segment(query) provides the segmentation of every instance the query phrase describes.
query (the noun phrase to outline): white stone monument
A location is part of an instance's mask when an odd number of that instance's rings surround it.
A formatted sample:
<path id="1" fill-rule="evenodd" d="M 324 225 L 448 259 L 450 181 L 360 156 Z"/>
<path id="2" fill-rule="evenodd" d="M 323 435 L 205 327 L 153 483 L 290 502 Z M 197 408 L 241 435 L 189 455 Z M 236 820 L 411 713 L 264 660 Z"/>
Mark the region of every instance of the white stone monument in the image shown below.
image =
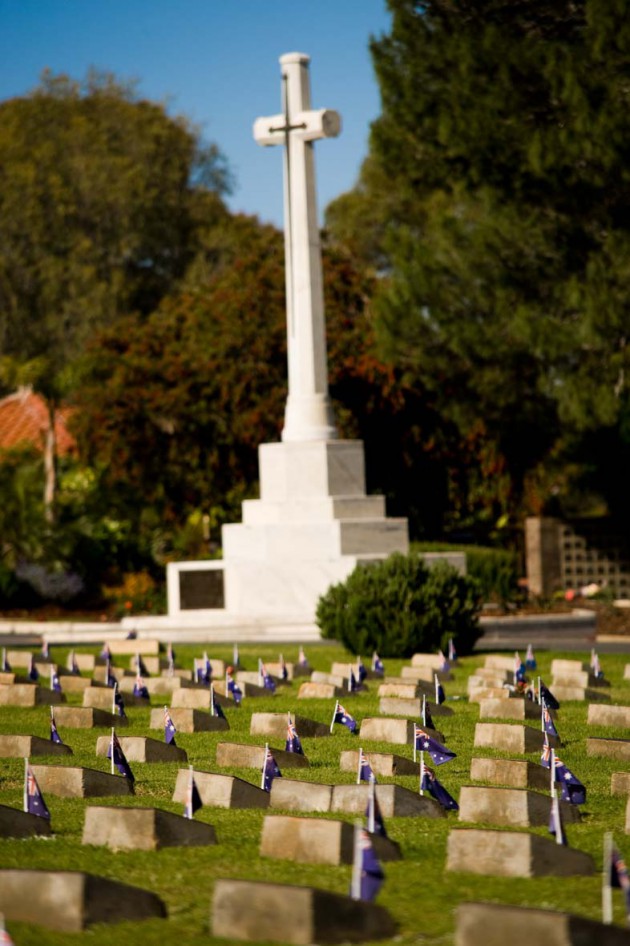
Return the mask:
<path id="1" fill-rule="evenodd" d="M 219 562 L 179 562 L 168 565 L 168 606 L 170 622 L 214 626 L 225 624 L 313 625 L 318 598 L 331 584 L 344 580 L 359 562 L 368 562 L 408 550 L 408 528 L 406 519 L 386 519 L 383 496 L 366 496 L 363 442 L 338 439 L 328 388 L 321 254 L 316 205 L 314 141 L 338 135 L 342 123 L 335 111 L 310 109 L 309 56 L 292 52 L 280 58 L 282 77 L 282 113 L 255 121 L 254 136 L 259 145 L 284 145 L 284 200 L 288 358 L 288 392 L 282 441 L 259 446 L 260 499 L 243 502 L 243 522 L 222 527 L 223 560 Z M 203 584 L 213 576 L 223 572 L 223 609 L 204 608 Z"/>

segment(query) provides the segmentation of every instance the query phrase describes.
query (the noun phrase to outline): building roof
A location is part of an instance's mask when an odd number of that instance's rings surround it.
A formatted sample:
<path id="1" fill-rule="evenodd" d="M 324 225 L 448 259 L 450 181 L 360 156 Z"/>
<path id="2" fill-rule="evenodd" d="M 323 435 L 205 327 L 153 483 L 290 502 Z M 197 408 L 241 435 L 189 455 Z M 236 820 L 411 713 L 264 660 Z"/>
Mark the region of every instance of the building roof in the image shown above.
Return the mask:
<path id="1" fill-rule="evenodd" d="M 43 451 L 45 443 L 45 437 L 48 426 L 48 415 L 45 401 L 29 387 L 23 387 L 16 392 L 0 400 L 0 450 L 32 444 L 36 449 Z M 67 422 L 72 413 L 72 408 L 62 407 L 57 411 L 55 425 L 58 456 L 76 452 L 76 442 L 67 429 Z"/>

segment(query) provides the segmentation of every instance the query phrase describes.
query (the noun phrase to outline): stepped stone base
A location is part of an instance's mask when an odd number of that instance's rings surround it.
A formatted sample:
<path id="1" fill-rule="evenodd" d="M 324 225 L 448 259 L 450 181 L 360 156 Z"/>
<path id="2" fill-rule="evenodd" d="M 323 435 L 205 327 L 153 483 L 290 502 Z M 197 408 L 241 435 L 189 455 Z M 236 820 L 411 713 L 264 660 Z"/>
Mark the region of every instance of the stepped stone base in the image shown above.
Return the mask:
<path id="1" fill-rule="evenodd" d="M 7 920 L 39 924 L 53 929 L 70 932 L 78 932 L 95 923 L 112 923 L 166 917 L 167 911 L 163 901 L 150 891 L 120 883 L 106 878 L 80 872 L 33 870 L 0 870 L 0 910 Z"/>
<path id="2" fill-rule="evenodd" d="M 395 936 L 397 926 L 388 912 L 377 904 L 354 900 L 345 896 L 314 888 L 235 880 L 216 880 L 211 913 L 211 930 L 214 937 L 252 941 L 267 941 L 307 946 L 313 944 L 338 944 L 349 942 L 371 941 Z"/>
<path id="3" fill-rule="evenodd" d="M 354 849 L 354 826 L 346 822 L 326 819 L 306 818 L 272 815 L 267 815 L 264 819 L 259 853 L 263 857 L 286 859 L 301 863 L 318 863 L 330 865 L 352 864 Z M 372 834 L 371 840 L 377 857 L 382 861 L 400 860 L 401 856 L 399 846 L 388 838 Z"/>
<path id="4" fill-rule="evenodd" d="M 217 843 L 214 826 L 155 808 L 130 808 L 91 806 L 86 809 L 82 841 L 83 845 L 104 845 L 114 850 L 156 850 L 167 847 L 184 847 L 213 845 Z"/>
<path id="5" fill-rule="evenodd" d="M 448 839 L 446 870 L 461 871 L 485 875 L 519 877 L 590 875 L 595 872 L 594 862 L 590 855 L 567 846 L 559 845 L 554 840 L 528 833 L 456 828 L 450 832 Z"/>
<path id="6" fill-rule="evenodd" d="M 52 832 L 50 821 L 46 818 L 0 804 L 0 838 L 26 838 L 38 835 L 50 836 Z"/>
<path id="7" fill-rule="evenodd" d="M 459 806 L 459 820 L 503 826 L 528 827 L 548 825 L 551 805 L 551 797 L 530 790 L 479 786 L 463 786 L 460 791 Z M 560 801 L 561 814 L 565 824 L 580 821 L 580 814 L 577 807 L 568 803 Z"/>
<path id="8" fill-rule="evenodd" d="M 628 938 L 627 930 L 569 914 L 514 906 L 507 906 L 485 903 L 463 903 L 456 908 L 456 946 L 504 946 L 508 943 L 512 946 L 529 946 L 533 943 L 543 943 L 547 946 L 584 946 L 591 943 L 600 946 L 627 946 Z"/>
<path id="9" fill-rule="evenodd" d="M 73 751 L 69 746 L 52 742 L 51 740 L 29 735 L 0 735 L 0 758 L 25 758 L 35 756 L 51 756 L 72 755 Z"/>
<path id="10" fill-rule="evenodd" d="M 250 783 L 236 777 L 222 774 L 211 773 L 195 770 L 193 774 L 203 805 L 226 808 L 268 808 L 270 794 Z M 189 778 L 189 770 L 179 770 L 172 801 L 185 804 L 186 800 Z M 274 784 L 283 780 L 275 779 Z"/>

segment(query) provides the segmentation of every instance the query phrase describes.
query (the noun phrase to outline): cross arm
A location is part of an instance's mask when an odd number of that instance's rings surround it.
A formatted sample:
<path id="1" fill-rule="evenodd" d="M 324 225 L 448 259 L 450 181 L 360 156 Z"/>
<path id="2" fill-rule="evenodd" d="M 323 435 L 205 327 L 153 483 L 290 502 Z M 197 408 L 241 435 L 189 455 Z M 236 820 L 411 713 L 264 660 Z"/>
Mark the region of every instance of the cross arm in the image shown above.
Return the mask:
<path id="1" fill-rule="evenodd" d="M 286 118 L 283 114 L 260 118 L 254 122 L 253 135 L 256 142 L 262 146 L 271 146 L 285 143 L 287 134 L 295 135 L 303 141 L 309 141 L 325 138 L 338 136 L 341 130 L 341 118 L 338 111 L 327 109 L 298 112 L 291 116 L 290 124 L 287 125 Z"/>

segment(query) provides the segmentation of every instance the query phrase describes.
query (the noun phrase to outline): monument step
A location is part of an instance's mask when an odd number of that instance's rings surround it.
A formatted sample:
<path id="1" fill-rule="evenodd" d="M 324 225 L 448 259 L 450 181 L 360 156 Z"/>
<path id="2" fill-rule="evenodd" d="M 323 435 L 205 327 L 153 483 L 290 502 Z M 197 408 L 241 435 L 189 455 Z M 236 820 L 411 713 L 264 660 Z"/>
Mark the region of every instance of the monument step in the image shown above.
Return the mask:
<path id="1" fill-rule="evenodd" d="M 222 530 L 225 571 L 232 569 L 239 562 L 279 563 L 283 565 L 301 562 L 335 561 L 344 556 L 360 555 L 364 553 L 385 555 L 408 551 L 407 520 L 379 518 L 359 520 L 338 520 L 326 522 L 266 524 L 254 527 L 241 523 L 225 525 Z"/>
<path id="2" fill-rule="evenodd" d="M 349 497 L 329 497 L 307 500 L 300 499 L 284 502 L 272 502 L 264 500 L 245 500 L 242 505 L 243 517 L 243 524 L 250 526 L 260 526 L 277 523 L 300 523 L 323 522 L 337 520 L 362 520 L 367 519 L 376 520 L 385 518 L 385 502 L 383 496 L 351 496 Z"/>

